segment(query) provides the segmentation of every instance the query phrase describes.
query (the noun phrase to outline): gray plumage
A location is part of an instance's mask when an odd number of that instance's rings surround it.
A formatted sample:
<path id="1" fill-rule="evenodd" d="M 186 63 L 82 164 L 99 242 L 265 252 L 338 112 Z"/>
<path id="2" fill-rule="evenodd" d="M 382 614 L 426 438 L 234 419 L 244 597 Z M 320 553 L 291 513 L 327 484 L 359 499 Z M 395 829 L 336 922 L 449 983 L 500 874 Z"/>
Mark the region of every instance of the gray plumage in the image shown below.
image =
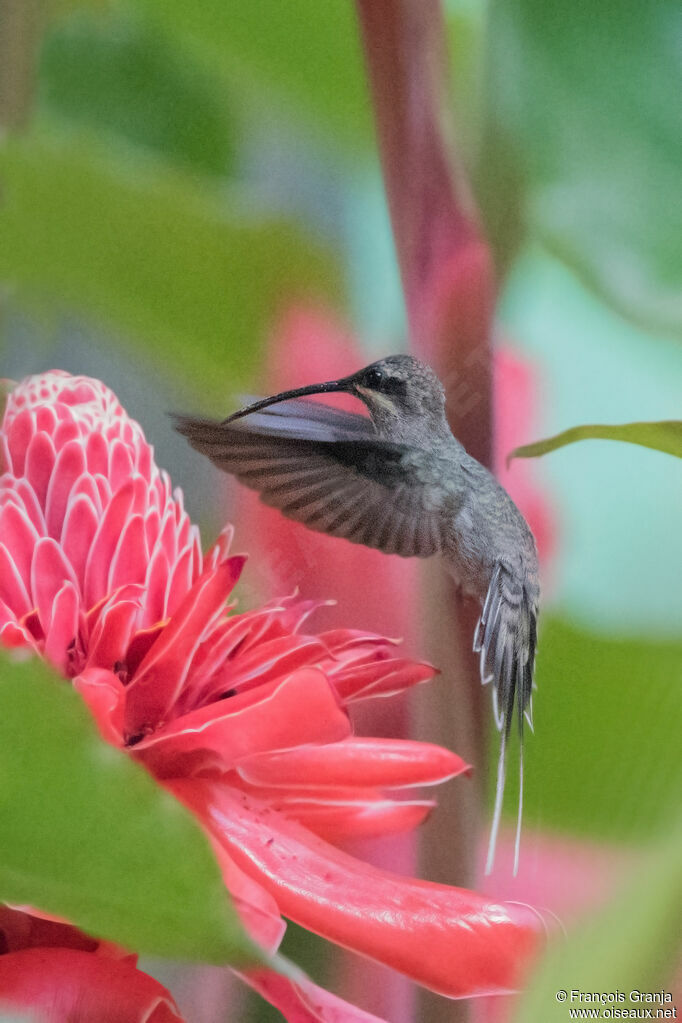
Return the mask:
<path id="1" fill-rule="evenodd" d="M 479 656 L 482 683 L 492 682 L 495 723 L 501 735 L 496 802 L 487 865 L 491 870 L 504 790 L 507 746 L 514 716 L 522 740 L 524 715 L 530 724 L 539 594 L 537 553 L 532 533 L 513 501 L 487 469 L 470 456 L 452 434 L 446 420 L 444 390 L 433 370 L 409 355 L 385 358 L 344 379 L 301 388 L 252 403 L 222 422 L 176 415 L 175 426 L 195 448 L 243 484 L 259 492 L 262 500 L 309 528 L 404 557 L 440 555 L 461 589 L 479 601 L 482 609 L 472 644 Z M 370 418 L 302 399 L 306 395 L 341 391 L 355 395 L 367 405 Z M 517 868 L 523 791 L 523 765 L 521 744 L 519 808 L 515 862 Z"/>

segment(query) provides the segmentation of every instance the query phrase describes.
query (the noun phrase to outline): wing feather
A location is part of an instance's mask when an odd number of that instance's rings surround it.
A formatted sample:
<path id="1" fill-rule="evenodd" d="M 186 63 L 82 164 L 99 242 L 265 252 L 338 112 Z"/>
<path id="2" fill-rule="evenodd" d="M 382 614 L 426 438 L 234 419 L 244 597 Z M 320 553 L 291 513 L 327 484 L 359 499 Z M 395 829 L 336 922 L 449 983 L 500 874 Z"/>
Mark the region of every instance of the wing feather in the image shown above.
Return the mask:
<path id="1" fill-rule="evenodd" d="M 378 438 L 369 419 L 309 401 L 287 401 L 230 423 L 180 416 L 175 417 L 176 428 L 187 437 L 194 448 L 208 456 L 218 467 L 239 479 L 244 485 L 259 492 L 264 502 L 312 529 L 403 556 L 430 556 L 443 548 L 445 522 L 432 495 L 442 476 L 442 466 L 433 468 L 433 480 L 428 480 L 428 470 L 413 449 Z"/>

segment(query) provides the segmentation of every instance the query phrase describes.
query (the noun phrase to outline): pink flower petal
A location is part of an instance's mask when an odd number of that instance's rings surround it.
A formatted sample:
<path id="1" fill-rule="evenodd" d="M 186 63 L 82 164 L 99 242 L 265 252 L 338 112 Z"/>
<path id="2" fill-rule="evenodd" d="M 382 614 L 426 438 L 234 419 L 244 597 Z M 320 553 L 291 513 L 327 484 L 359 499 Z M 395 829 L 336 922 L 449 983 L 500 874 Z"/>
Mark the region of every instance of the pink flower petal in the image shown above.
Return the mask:
<path id="1" fill-rule="evenodd" d="M 160 514 L 157 506 L 151 506 L 146 511 L 144 515 L 145 527 L 145 532 L 148 549 L 153 552 L 159 536 L 160 528 Z"/>
<path id="2" fill-rule="evenodd" d="M 128 647 L 125 660 L 128 677 L 132 678 L 137 672 L 142 661 L 158 638 L 167 626 L 168 622 L 158 622 L 150 628 L 140 629 L 133 636 Z"/>
<path id="3" fill-rule="evenodd" d="M 320 637 L 329 647 L 332 652 L 336 655 L 351 649 L 359 649 L 360 655 L 381 652 L 386 656 L 387 648 L 401 645 L 401 639 L 388 639 L 382 636 L 371 634 L 361 630 L 344 628 L 338 628 L 323 632 Z"/>
<path id="4" fill-rule="evenodd" d="M 240 689 L 261 685 L 281 675 L 295 670 L 300 667 L 318 663 L 325 658 L 327 651 L 323 644 L 315 637 L 295 635 L 287 635 L 258 645 L 244 654 L 240 652 L 231 662 L 225 676 L 228 686 Z"/>
<path id="5" fill-rule="evenodd" d="M 319 608 L 332 605 L 335 601 L 314 599 L 302 600 L 297 592 L 290 596 L 278 598 L 261 608 L 239 617 L 258 616 L 258 627 L 251 630 L 243 646 L 244 652 L 256 645 L 297 633 L 300 627 L 311 614 Z M 262 612 L 270 612 L 265 618 L 261 618 Z M 325 636 L 317 638 L 326 644 Z"/>
<path id="6" fill-rule="evenodd" d="M 385 838 L 410 832 L 420 826 L 429 816 L 436 805 L 435 801 L 427 800 L 397 801 L 386 799 L 380 802 L 374 801 L 365 804 L 356 801 L 326 806 L 298 803 L 294 800 L 288 800 L 281 808 L 286 815 L 292 817 L 316 835 L 331 843 L 345 845 L 351 840 Z"/>
<path id="7" fill-rule="evenodd" d="M 91 496 L 81 492 L 73 497 L 68 505 L 62 527 L 61 544 L 65 555 L 71 564 L 78 581 L 81 593 L 85 590 L 85 571 L 88 555 L 99 524 L 99 518 L 96 506 Z"/>
<path id="8" fill-rule="evenodd" d="M 69 418 L 62 416 L 53 434 L 56 451 L 60 452 L 75 440 L 80 438 L 80 430 L 79 426 L 76 422 Z"/>
<path id="9" fill-rule="evenodd" d="M 140 583 L 144 581 L 148 559 L 148 555 L 143 517 L 139 513 L 130 517 L 121 532 L 109 569 L 108 589 L 114 589 L 127 583 Z"/>
<path id="10" fill-rule="evenodd" d="M 544 929 L 535 912 L 524 906 L 499 903 L 467 890 L 403 878 L 358 861 L 315 836 L 295 822 L 274 814 L 269 805 L 235 792 L 219 782 L 193 778 L 192 782 L 174 782 L 172 787 L 178 797 L 194 810 L 225 846 L 236 863 L 274 895 L 283 914 L 313 932 L 393 967 L 421 984 L 452 998 L 506 992 L 515 990 Z"/>
<path id="11" fill-rule="evenodd" d="M 205 563 L 207 567 L 214 568 L 221 562 L 227 558 L 234 534 L 234 527 L 228 522 L 221 531 L 217 539 L 205 556 Z"/>
<path id="12" fill-rule="evenodd" d="M 52 606 L 49 625 L 46 631 L 44 651 L 45 658 L 50 661 L 59 672 L 66 674 L 69 661 L 69 652 L 74 646 L 78 635 L 80 599 L 76 586 L 67 579 L 55 597 Z"/>
<path id="13" fill-rule="evenodd" d="M 345 843 L 350 839 L 386 836 L 412 830 L 423 822 L 436 804 L 431 800 L 396 800 L 388 798 L 379 790 L 367 788 L 291 788 L 287 790 L 263 787 L 252 787 L 237 781 L 235 786 L 259 799 L 266 799 L 272 808 L 299 822 L 319 836 L 331 842 Z"/>
<path id="14" fill-rule="evenodd" d="M 179 608 L 184 598 L 191 587 L 194 576 L 194 555 L 193 544 L 190 543 L 180 552 L 171 571 L 167 577 L 164 599 L 164 616 L 171 617 Z"/>
<path id="15" fill-rule="evenodd" d="M 26 586 L 12 556 L 4 545 L 0 542 L 0 599 L 13 611 L 18 619 L 30 612 L 33 605 Z"/>
<path id="16" fill-rule="evenodd" d="M 158 543 L 147 566 L 145 584 L 147 595 L 142 622 L 143 626 L 150 627 L 166 616 L 166 609 L 165 611 L 167 586 L 171 568 L 170 558 L 164 547 Z"/>
<path id="17" fill-rule="evenodd" d="M 35 426 L 36 432 L 42 431 L 51 435 L 53 435 L 58 427 L 60 418 L 52 405 L 38 404 L 34 412 Z"/>
<path id="18" fill-rule="evenodd" d="M 86 935 L 72 925 L 57 918 L 44 915 L 32 910 L 4 905 L 0 907 L 0 934 L 4 952 L 12 952 L 31 947 L 57 947 L 77 949 L 84 951 L 95 952 L 98 948 L 98 941 Z"/>
<path id="19" fill-rule="evenodd" d="M 112 489 L 115 493 L 121 485 L 133 475 L 133 460 L 131 451 L 129 446 L 119 440 L 115 440 L 109 447 L 108 456 L 108 477 L 111 482 Z"/>
<path id="20" fill-rule="evenodd" d="M 286 748 L 313 741 L 332 742 L 350 735 L 350 723 L 325 675 L 317 669 L 302 669 L 284 679 L 208 705 L 182 717 L 137 743 L 133 753 L 162 778 L 182 775 L 182 755 L 199 750 L 205 750 L 216 754 L 218 763 L 224 771 L 246 757 L 268 750 Z"/>
<path id="21" fill-rule="evenodd" d="M 123 746 L 123 721 L 126 690 L 119 678 L 110 671 L 99 668 L 87 668 L 84 672 L 73 680 L 74 688 L 80 693 L 94 717 L 103 738 L 114 745 Z"/>
<path id="22" fill-rule="evenodd" d="M 39 538 L 39 533 L 31 520 L 22 508 L 12 501 L 6 501 L 3 493 L 0 498 L 4 501 L 0 509 L 0 536 L 4 545 L 11 556 L 19 574 L 26 583 L 29 579 L 33 550 Z"/>
<path id="23" fill-rule="evenodd" d="M 275 899 L 261 886 L 245 873 L 240 870 L 221 845 L 213 836 L 209 836 L 212 840 L 212 846 L 227 888 L 243 923 L 250 936 L 263 947 L 272 953 L 278 948 L 286 929 L 286 924 L 281 916 Z"/>
<path id="24" fill-rule="evenodd" d="M 102 481 L 101 477 L 96 477 L 95 482 L 106 500 L 106 509 L 100 521 L 96 535 L 90 547 L 86 565 L 85 575 L 84 598 L 87 606 L 92 606 L 108 591 L 107 586 L 109 567 L 118 543 L 119 538 L 127 522 L 133 506 L 137 481 L 130 479 L 109 501 L 106 494 L 106 480 Z"/>
<path id="25" fill-rule="evenodd" d="M 45 516 L 48 534 L 55 539 L 60 539 L 69 497 L 74 486 L 86 469 L 86 459 L 83 445 L 80 440 L 72 440 L 60 449 L 57 445 L 58 453 L 48 487 L 45 506 Z"/>
<path id="26" fill-rule="evenodd" d="M 271 607 L 266 607 L 233 616 L 220 623 L 211 639 L 210 644 L 204 644 L 197 653 L 194 664 L 196 669 L 203 677 L 204 682 L 218 663 L 225 665 L 236 658 L 237 654 L 246 651 L 255 634 L 260 633 L 274 613 Z M 222 678 L 216 683 L 223 688 Z"/>
<path id="27" fill-rule="evenodd" d="M 187 595 L 181 607 L 145 657 L 129 687 L 126 709 L 126 731 L 133 735 L 143 732 L 150 726 L 164 719 L 183 685 L 194 653 L 205 630 L 222 610 L 227 596 L 239 577 L 245 561 L 244 557 L 235 555 L 216 569 L 203 574 Z"/>
<path id="28" fill-rule="evenodd" d="M 161 524 L 160 541 L 170 560 L 174 563 L 178 553 L 178 546 L 177 525 L 172 506 L 168 505 Z"/>
<path id="29" fill-rule="evenodd" d="M 273 638 L 280 638 L 287 634 L 287 630 L 281 628 L 278 621 L 279 617 L 285 613 L 285 601 L 280 599 L 268 603 L 261 607 L 233 616 L 229 623 L 231 632 L 235 638 L 233 647 L 230 656 L 233 656 L 237 649 L 243 654 L 259 644 Z"/>
<path id="30" fill-rule="evenodd" d="M 144 594 L 143 585 L 130 583 L 123 585 L 116 590 L 106 594 L 86 612 L 86 628 L 88 636 L 92 637 L 95 633 L 99 620 L 105 612 L 116 604 L 123 601 L 131 601 L 137 603 L 141 600 Z"/>
<path id="31" fill-rule="evenodd" d="M 0 598 L 0 627 L 9 623 L 16 624 L 16 615 Z"/>
<path id="32" fill-rule="evenodd" d="M 435 745 L 416 741 L 352 737 L 331 746 L 312 745 L 277 753 L 261 754 L 240 765 L 238 774 L 251 783 L 277 787 L 300 786 L 311 783 L 316 787 L 327 785 L 360 785 L 397 788 L 442 782 L 459 774 L 470 772 L 471 768 L 459 757 L 450 751 Z"/>
<path id="33" fill-rule="evenodd" d="M 66 582 L 70 582 L 77 593 L 78 583 L 72 568 L 65 556 L 60 545 L 50 537 L 43 537 L 34 546 L 30 578 L 33 602 L 38 612 L 44 634 L 47 635 L 51 628 L 53 615 L 53 604 L 58 593 Z"/>
<path id="34" fill-rule="evenodd" d="M 130 961 L 111 958 L 73 949 L 35 947 L 0 956 L 0 1002 L 7 1008 L 35 1010 L 46 1023 L 89 1023 L 93 1020 L 103 1023 L 181 1023 L 181 1017 L 168 991 L 154 979 L 136 969 Z"/>
<path id="35" fill-rule="evenodd" d="M 15 478 L 11 480 L 12 490 L 20 504 L 22 510 L 24 514 L 33 525 L 39 535 L 44 535 L 46 531 L 46 526 L 43 511 L 38 501 L 36 494 L 25 478 Z"/>
<path id="36" fill-rule="evenodd" d="M 98 474 L 102 475 L 106 474 L 108 465 L 108 447 L 107 442 L 103 434 L 98 431 L 94 431 L 88 436 L 86 444 L 86 455 L 88 472 L 93 476 Z"/>
<path id="37" fill-rule="evenodd" d="M 8 452 L 7 469 L 17 476 L 22 476 L 24 472 L 27 449 L 35 431 L 33 418 L 29 410 L 23 410 L 16 415 L 11 422 L 7 423 L 7 416 L 3 424 L 3 428 L 6 434 L 6 447 Z"/>
<path id="38" fill-rule="evenodd" d="M 107 491 L 108 484 L 105 478 L 100 475 L 91 475 L 86 473 L 77 481 L 72 492 L 73 499 L 81 493 L 89 497 L 97 513 L 97 520 L 99 524 L 104 508 L 111 496 Z M 104 504 L 103 501 L 103 492 L 104 494 Z"/>
<path id="39" fill-rule="evenodd" d="M 192 661 L 191 683 L 178 698 L 176 710 L 179 715 L 184 714 L 200 705 L 213 702 L 221 698 L 228 687 L 225 680 L 227 662 L 234 647 L 234 642 L 230 619 L 226 618 L 217 623 L 207 640 L 200 645 Z M 233 606 L 228 604 L 225 610 L 228 614 Z"/>
<path id="40" fill-rule="evenodd" d="M 126 653 L 136 624 L 140 609 L 139 601 L 119 600 L 103 610 L 89 640 L 87 660 L 88 667 L 98 667 L 113 670 L 116 664 L 126 665 Z"/>
<path id="41" fill-rule="evenodd" d="M 27 647 L 33 649 L 37 654 L 38 650 L 36 642 L 27 630 L 22 626 L 10 621 L 0 627 L 0 645 L 4 646 L 9 649 Z"/>
<path id="42" fill-rule="evenodd" d="M 389 660 L 374 660 L 369 663 L 349 668 L 341 667 L 338 672 L 331 673 L 339 695 L 345 702 L 372 697 L 393 695 L 434 677 L 438 672 L 431 664 L 396 658 Z"/>
<path id="43" fill-rule="evenodd" d="M 146 443 L 142 443 L 137 446 L 136 455 L 136 465 L 138 473 L 147 479 L 151 478 L 153 472 L 156 468 L 153 459 L 153 449 Z"/>
<path id="44" fill-rule="evenodd" d="M 44 507 L 49 484 L 56 457 L 56 452 L 51 438 L 45 433 L 36 433 L 31 440 L 26 455 L 25 474 L 37 496 L 42 507 Z"/>
<path id="45" fill-rule="evenodd" d="M 245 982 L 282 1013 L 288 1023 L 385 1023 L 381 1019 L 350 1004 L 316 985 L 301 973 L 295 981 L 271 971 L 235 971 Z"/>

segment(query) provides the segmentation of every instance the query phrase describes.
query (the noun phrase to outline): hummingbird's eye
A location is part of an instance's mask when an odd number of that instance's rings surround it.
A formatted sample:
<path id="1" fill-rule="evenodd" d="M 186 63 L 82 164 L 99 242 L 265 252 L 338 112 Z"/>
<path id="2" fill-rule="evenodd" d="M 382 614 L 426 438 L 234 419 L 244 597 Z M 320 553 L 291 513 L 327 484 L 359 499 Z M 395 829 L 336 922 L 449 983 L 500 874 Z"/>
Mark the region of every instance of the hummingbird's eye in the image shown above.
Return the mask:
<path id="1" fill-rule="evenodd" d="M 373 367 L 368 370 L 364 376 L 364 383 L 366 387 L 377 390 L 380 390 L 384 381 L 384 375 L 378 368 Z"/>

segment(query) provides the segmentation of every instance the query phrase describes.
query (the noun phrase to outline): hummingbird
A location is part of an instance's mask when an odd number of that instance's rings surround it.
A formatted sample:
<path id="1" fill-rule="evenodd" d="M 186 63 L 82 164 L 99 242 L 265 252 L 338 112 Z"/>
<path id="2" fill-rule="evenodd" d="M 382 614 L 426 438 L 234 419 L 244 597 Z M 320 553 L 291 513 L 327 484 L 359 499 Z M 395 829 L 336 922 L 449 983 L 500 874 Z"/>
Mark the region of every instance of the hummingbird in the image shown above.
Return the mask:
<path id="1" fill-rule="evenodd" d="M 451 432 L 446 416 L 444 387 L 432 369 L 411 355 L 393 355 L 374 362 L 348 377 L 289 390 L 251 402 L 221 421 L 176 415 L 173 424 L 197 451 L 260 495 L 262 501 L 311 529 L 406 558 L 439 556 L 460 589 L 479 603 L 481 609 L 473 639 L 473 649 L 479 656 L 481 683 L 491 684 L 494 718 L 500 737 L 495 804 L 485 873 L 492 871 L 505 786 L 507 750 L 514 716 L 521 741 L 519 759 L 520 788 L 513 873 L 518 869 L 523 800 L 523 740 L 524 716 L 532 730 L 532 703 L 540 589 L 537 551 L 532 532 L 512 499 L 488 469 L 471 456 Z M 342 392 L 354 396 L 365 404 L 370 417 L 307 400 L 308 396 Z"/>

